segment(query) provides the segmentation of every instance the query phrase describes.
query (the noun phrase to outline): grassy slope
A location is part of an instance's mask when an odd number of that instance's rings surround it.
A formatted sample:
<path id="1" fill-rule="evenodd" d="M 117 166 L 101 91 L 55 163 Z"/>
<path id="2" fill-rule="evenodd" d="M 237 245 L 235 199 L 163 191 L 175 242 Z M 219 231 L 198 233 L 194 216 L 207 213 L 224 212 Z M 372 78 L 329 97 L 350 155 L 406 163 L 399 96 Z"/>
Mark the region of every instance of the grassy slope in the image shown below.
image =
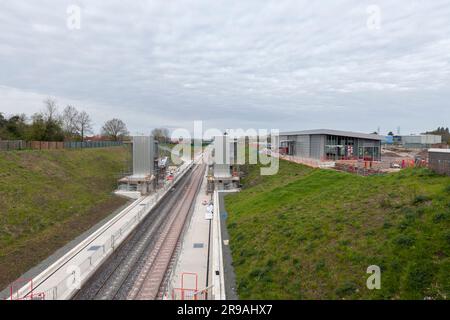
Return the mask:
<path id="1" fill-rule="evenodd" d="M 74 150 L 32 151 L 0 152 L 0 286 L 3 287 L 41 260 L 112 212 L 116 208 L 125 203 L 125 200 L 112 196 L 111 192 L 116 185 L 116 178 L 123 167 L 126 154 L 122 147 L 113 148 Z"/>
<path id="2" fill-rule="evenodd" d="M 426 170 L 406 170 L 401 173 L 383 176 L 361 177 L 329 170 L 320 170 L 282 161 L 278 175 L 261 177 L 257 166 L 247 167 L 248 175 L 243 182 L 246 187 L 241 193 L 228 195 L 226 201 L 230 239 L 240 298 L 307 299 L 421 299 L 427 296 L 442 298 L 450 296 L 450 178 L 437 176 Z M 381 290 L 370 290 L 366 289 L 367 267 L 374 264 L 380 266 L 382 271 Z"/>

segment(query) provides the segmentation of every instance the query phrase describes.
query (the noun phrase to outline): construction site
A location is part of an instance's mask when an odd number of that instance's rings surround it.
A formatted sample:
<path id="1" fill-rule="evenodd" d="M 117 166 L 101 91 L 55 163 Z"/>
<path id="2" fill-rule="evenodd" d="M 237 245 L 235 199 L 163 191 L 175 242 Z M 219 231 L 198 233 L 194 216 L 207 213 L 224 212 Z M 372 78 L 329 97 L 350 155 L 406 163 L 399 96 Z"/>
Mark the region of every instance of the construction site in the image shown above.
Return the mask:
<path id="1" fill-rule="evenodd" d="M 424 142 L 412 144 L 408 138 L 416 136 L 405 136 L 402 143 L 385 144 L 385 137 L 377 135 L 343 131 L 321 129 L 313 130 L 281 133 L 278 156 L 283 159 L 318 168 L 332 168 L 361 175 L 369 175 L 396 172 L 403 168 L 414 167 L 427 167 L 429 162 L 428 148 L 441 144 L 440 136 L 420 136 L 415 140 Z"/>

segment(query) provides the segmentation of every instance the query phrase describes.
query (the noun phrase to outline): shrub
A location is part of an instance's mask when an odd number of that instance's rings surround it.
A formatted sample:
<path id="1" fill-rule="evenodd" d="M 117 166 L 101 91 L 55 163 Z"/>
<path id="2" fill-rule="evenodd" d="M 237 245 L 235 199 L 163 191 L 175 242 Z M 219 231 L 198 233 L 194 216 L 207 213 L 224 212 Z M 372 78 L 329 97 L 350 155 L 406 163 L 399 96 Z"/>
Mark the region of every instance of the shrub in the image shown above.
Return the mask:
<path id="1" fill-rule="evenodd" d="M 409 223 L 407 221 L 403 220 L 404 221 L 401 221 L 399 225 L 398 224 L 398 228 L 401 230 L 404 230 L 408 227 Z"/>
<path id="2" fill-rule="evenodd" d="M 445 233 L 444 236 L 444 240 L 448 243 L 446 244 L 450 245 L 450 231 L 447 231 L 446 235 Z"/>
<path id="3" fill-rule="evenodd" d="M 249 281 L 248 280 L 244 278 L 239 281 L 237 285 L 240 292 L 241 292 L 247 289 L 249 284 Z"/>
<path id="4" fill-rule="evenodd" d="M 298 258 L 294 258 L 292 261 L 295 268 L 297 268 L 297 269 L 301 267 L 301 266 L 300 262 Z"/>
<path id="5" fill-rule="evenodd" d="M 239 252 L 239 255 L 242 257 L 250 257 L 254 255 L 254 251 L 245 249 L 241 249 L 243 250 Z"/>
<path id="6" fill-rule="evenodd" d="M 421 168 L 423 169 L 415 170 L 418 172 L 418 176 L 423 177 L 435 177 L 439 175 L 435 172 L 431 170 L 426 168 Z"/>
<path id="7" fill-rule="evenodd" d="M 273 259 L 269 259 L 266 264 L 266 265 L 268 269 L 272 269 L 272 268 L 275 264 L 275 260 Z"/>
<path id="8" fill-rule="evenodd" d="M 415 238 L 413 236 L 409 235 L 401 235 L 396 238 L 395 239 L 395 243 L 400 246 L 405 248 L 408 247 L 412 246 L 415 242 Z"/>
<path id="9" fill-rule="evenodd" d="M 404 216 L 404 220 L 403 221 L 406 225 L 410 225 L 414 223 L 418 215 L 418 213 L 413 210 L 407 210 Z"/>
<path id="10" fill-rule="evenodd" d="M 316 272 L 321 270 L 325 269 L 326 265 L 324 260 L 322 260 L 318 261 L 315 265 L 315 268 Z"/>
<path id="11" fill-rule="evenodd" d="M 385 221 L 383 225 L 383 228 L 386 229 L 393 227 L 392 226 L 392 225 L 389 221 Z"/>
<path id="12" fill-rule="evenodd" d="M 417 213 L 417 212 L 412 209 L 406 209 L 405 212 L 405 218 L 409 220 L 414 220 L 418 214 Z"/>
<path id="13" fill-rule="evenodd" d="M 236 227 L 237 225 L 237 223 L 235 222 L 230 223 L 228 225 L 228 229 L 232 229 Z"/>
<path id="14" fill-rule="evenodd" d="M 241 241 L 245 239 L 245 238 L 244 234 L 240 233 L 238 233 L 235 238 L 234 241 L 235 242 Z"/>
<path id="15" fill-rule="evenodd" d="M 431 198 L 425 195 L 418 195 L 414 197 L 413 204 L 416 205 L 424 202 L 432 200 L 431 199 Z"/>
<path id="16" fill-rule="evenodd" d="M 445 187 L 445 192 L 450 193 L 450 184 Z"/>
<path id="17" fill-rule="evenodd" d="M 449 299 L 450 295 L 450 272 L 447 271 L 450 270 L 450 260 L 448 259 L 444 261 L 439 265 L 439 270 L 440 271 L 436 272 L 436 277 L 437 283 L 440 283 L 441 291 L 440 289 L 441 295 L 437 298 L 442 300 L 446 299 Z"/>
<path id="18" fill-rule="evenodd" d="M 436 213 L 433 217 L 433 221 L 434 223 L 438 223 L 444 221 L 448 219 L 449 215 L 447 212 L 443 212 L 439 213 Z"/>
<path id="19" fill-rule="evenodd" d="M 432 200 L 431 199 L 430 197 L 422 194 L 418 194 L 418 195 L 414 197 L 413 202 L 414 205 L 418 204 L 428 201 Z"/>
<path id="20" fill-rule="evenodd" d="M 271 266 L 266 266 L 262 268 L 256 268 L 252 270 L 249 274 L 249 277 L 252 278 L 256 279 L 263 282 L 269 283 L 273 281 L 270 272 L 271 274 Z"/>
<path id="21" fill-rule="evenodd" d="M 286 261 L 290 259 L 290 255 L 289 254 L 285 254 L 287 255 L 283 255 L 281 258 L 281 261 Z"/>
<path id="22" fill-rule="evenodd" d="M 347 281 L 339 287 L 335 291 L 338 296 L 342 298 L 343 297 L 350 295 L 356 292 L 357 290 L 357 286 L 354 282 L 348 281 Z"/>
<path id="23" fill-rule="evenodd" d="M 249 274 L 250 277 L 252 278 L 259 277 L 260 273 L 261 275 L 262 270 L 258 268 L 254 268 Z"/>
<path id="24" fill-rule="evenodd" d="M 430 285 L 432 281 L 433 277 L 433 265 L 426 261 L 420 261 L 418 262 L 414 262 L 408 265 L 406 272 L 406 279 L 405 286 L 407 290 L 412 292 L 416 296 L 421 298 L 425 294 L 424 292 Z"/>
<path id="25" fill-rule="evenodd" d="M 392 207 L 392 203 L 390 199 L 384 198 L 386 199 L 381 200 L 380 205 L 381 208 L 386 209 L 390 208 Z"/>

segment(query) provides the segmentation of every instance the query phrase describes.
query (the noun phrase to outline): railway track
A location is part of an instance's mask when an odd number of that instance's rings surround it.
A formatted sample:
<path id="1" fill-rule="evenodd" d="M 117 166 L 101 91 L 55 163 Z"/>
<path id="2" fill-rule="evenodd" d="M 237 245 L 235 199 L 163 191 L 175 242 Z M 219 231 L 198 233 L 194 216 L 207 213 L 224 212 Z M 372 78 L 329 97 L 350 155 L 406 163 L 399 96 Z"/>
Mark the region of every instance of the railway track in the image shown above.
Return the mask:
<path id="1" fill-rule="evenodd" d="M 193 205 L 194 200 L 200 186 L 204 170 L 202 165 L 193 178 L 193 187 L 188 190 L 181 201 L 178 202 L 168 222 L 165 226 L 160 237 L 155 245 L 155 247 L 140 274 L 132 289 L 128 295 L 127 299 L 149 300 L 153 300 L 157 298 L 161 288 L 160 287 L 165 274 L 185 223 L 187 217 Z"/>
<path id="2" fill-rule="evenodd" d="M 168 194 L 157 207 L 153 209 L 127 239 L 87 282 L 73 298 L 82 300 L 93 299 L 107 300 L 118 299 L 156 299 L 161 288 L 160 288 L 174 252 L 187 217 L 191 210 L 203 176 L 204 165 L 197 165 L 180 180 L 173 191 Z"/>

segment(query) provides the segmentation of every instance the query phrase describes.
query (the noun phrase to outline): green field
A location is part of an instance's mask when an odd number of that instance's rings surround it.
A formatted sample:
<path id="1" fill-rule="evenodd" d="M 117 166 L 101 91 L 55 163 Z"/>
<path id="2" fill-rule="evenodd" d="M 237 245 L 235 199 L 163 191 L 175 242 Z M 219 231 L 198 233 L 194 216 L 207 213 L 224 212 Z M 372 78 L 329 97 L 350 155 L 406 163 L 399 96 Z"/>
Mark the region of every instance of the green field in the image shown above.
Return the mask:
<path id="1" fill-rule="evenodd" d="M 272 176 L 259 176 L 259 166 L 245 166 L 244 189 L 239 193 L 226 196 L 227 222 L 239 296 L 242 299 L 423 299 L 427 297 L 435 299 L 449 299 L 450 292 L 450 178 L 436 175 L 426 169 L 408 169 L 399 173 L 380 176 L 362 177 L 330 170 L 313 169 L 281 160 L 279 174 Z M 365 282 L 369 276 L 366 272 L 368 265 L 378 265 L 381 269 L 381 290 L 368 290 Z"/>
<path id="2" fill-rule="evenodd" d="M 30 268 L 44 259 L 56 250 L 111 213 L 127 201 L 114 196 L 110 193 L 115 189 L 118 176 L 124 167 L 126 156 L 125 147 L 76 150 L 22 151 L 0 152 L 0 290 Z"/>

